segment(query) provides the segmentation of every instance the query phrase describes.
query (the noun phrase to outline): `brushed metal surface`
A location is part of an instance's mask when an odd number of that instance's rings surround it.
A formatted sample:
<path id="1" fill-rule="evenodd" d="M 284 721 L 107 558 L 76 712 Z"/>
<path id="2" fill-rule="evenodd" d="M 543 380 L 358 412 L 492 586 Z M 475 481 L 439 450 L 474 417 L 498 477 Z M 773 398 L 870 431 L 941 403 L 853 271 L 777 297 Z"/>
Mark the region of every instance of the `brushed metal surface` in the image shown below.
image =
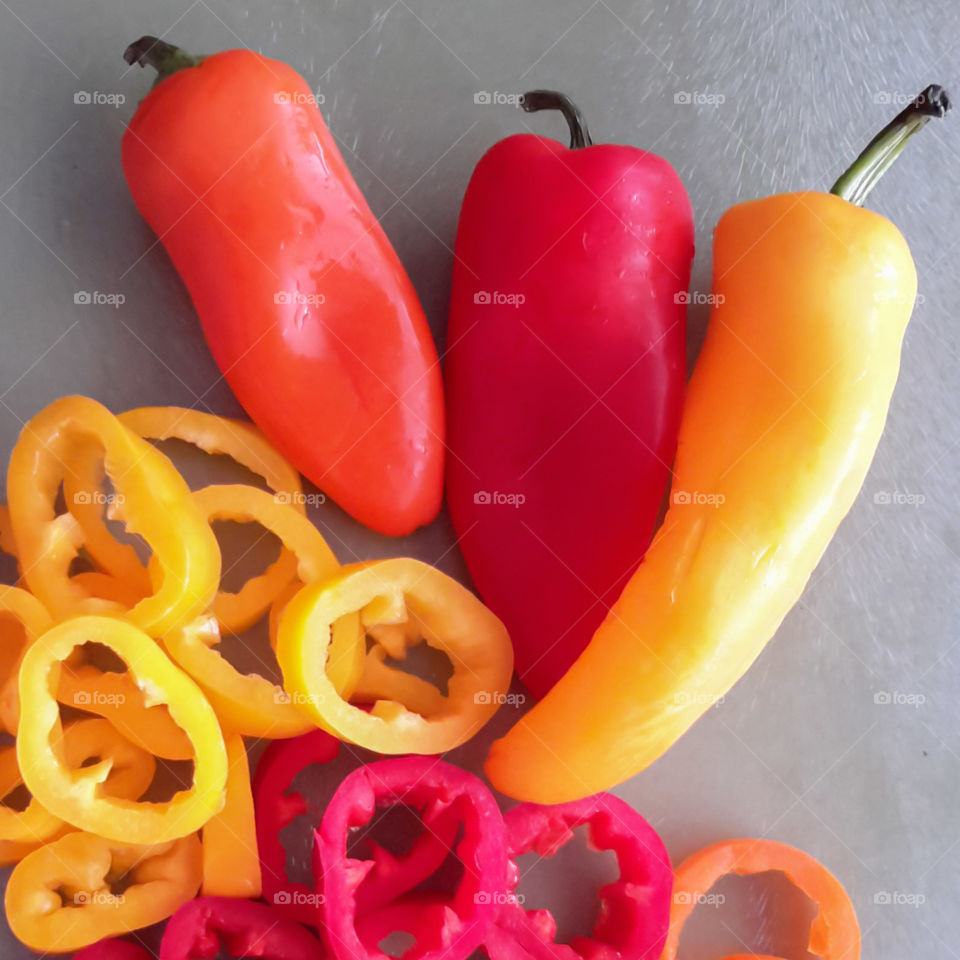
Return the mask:
<path id="1" fill-rule="evenodd" d="M 594 139 L 628 141 L 668 157 L 686 181 L 696 210 L 698 247 L 693 289 L 708 291 L 711 227 L 730 204 L 775 191 L 828 186 L 899 103 L 933 80 L 958 89 L 960 7 L 923 0 L 832 3 L 827 0 L 691 0 L 660 6 L 626 0 L 376 0 L 240 3 L 217 0 L 86 0 L 0 0 L 0 452 L 6 457 L 25 418 L 62 393 L 88 393 L 117 410 L 144 404 L 183 404 L 226 414 L 240 413 L 204 346 L 186 291 L 128 197 L 119 162 L 120 134 L 151 79 L 120 59 L 127 42 L 152 32 L 201 52 L 246 45 L 293 64 L 324 98 L 324 112 L 349 165 L 409 270 L 442 347 L 454 235 L 460 201 L 473 166 L 494 139 L 525 129 L 563 137 L 557 116 L 528 117 L 502 101 L 531 87 L 559 87 L 573 95 L 588 116 Z M 960 840 L 960 741 L 957 737 L 960 599 L 958 323 L 960 235 L 956 217 L 959 116 L 929 126 L 872 194 L 869 205 L 899 224 L 915 252 L 921 299 L 906 337 L 902 373 L 885 435 L 866 486 L 799 603 L 751 672 L 662 761 L 618 790 L 655 824 L 677 860 L 710 842 L 735 835 L 765 835 L 801 846 L 825 862 L 848 887 L 865 931 L 865 957 L 955 956 L 960 935 L 956 846 Z M 809 904 L 777 881 L 727 882 L 723 907 L 702 909 L 685 948 L 687 960 L 700 960 L 750 949 L 802 958 Z M 465 578 L 446 517 L 403 541 L 388 540 L 362 529 L 328 503 L 314 514 L 343 560 L 410 553 Z M 596 886 L 610 869 L 579 845 L 556 863 L 525 863 L 527 905 L 553 904 L 567 933 L 589 922 L 582 887 L 567 883 L 574 871 Z M 477 771 L 492 735 L 512 722 L 506 706 L 488 730 L 454 756 Z M 120 306 L 74 303 L 79 291 L 123 295 Z M 0 956 L 14 960 L 31 955 L 0 928 Z M 691 358 L 700 342 L 706 308 L 691 308 Z M 331 774 L 320 770 L 317 790 L 331 789 Z"/>

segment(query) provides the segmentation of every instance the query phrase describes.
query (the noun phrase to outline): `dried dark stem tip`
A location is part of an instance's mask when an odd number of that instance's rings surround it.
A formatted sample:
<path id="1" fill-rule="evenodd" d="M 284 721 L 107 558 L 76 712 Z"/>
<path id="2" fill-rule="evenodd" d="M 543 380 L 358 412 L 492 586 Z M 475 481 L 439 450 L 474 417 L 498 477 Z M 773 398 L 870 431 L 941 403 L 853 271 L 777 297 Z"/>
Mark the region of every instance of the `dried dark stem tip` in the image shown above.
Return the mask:
<path id="1" fill-rule="evenodd" d="M 551 109 L 560 111 L 569 125 L 571 141 L 570 145 L 571 149 L 583 148 L 593 145 L 589 134 L 585 120 L 579 109 L 567 95 L 556 91 L 546 90 L 533 90 L 522 95 L 521 104 L 525 112 L 534 112 Z"/>
<path id="2" fill-rule="evenodd" d="M 872 139 L 857 158 L 835 183 L 830 192 L 856 205 L 862 205 L 870 191 L 887 169 L 891 166 L 905 146 L 910 137 L 920 130 L 930 119 L 943 117 L 950 107 L 950 100 L 945 90 L 940 86 L 933 83 L 920 93 L 912 102 Z"/>
<path id="3" fill-rule="evenodd" d="M 126 62 L 131 65 L 136 63 L 143 67 L 152 67 L 158 72 L 157 83 L 179 70 L 191 68 L 199 64 L 203 58 L 191 55 L 181 48 L 172 45 L 156 37 L 147 35 L 129 45 L 123 55 Z"/>

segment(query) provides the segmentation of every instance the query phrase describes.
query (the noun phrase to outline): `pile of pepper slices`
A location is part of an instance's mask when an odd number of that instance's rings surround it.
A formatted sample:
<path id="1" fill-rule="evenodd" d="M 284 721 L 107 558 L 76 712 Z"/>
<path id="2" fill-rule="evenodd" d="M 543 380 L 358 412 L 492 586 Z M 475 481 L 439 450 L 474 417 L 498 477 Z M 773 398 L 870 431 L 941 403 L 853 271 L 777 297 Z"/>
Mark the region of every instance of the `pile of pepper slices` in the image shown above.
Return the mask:
<path id="1" fill-rule="evenodd" d="M 684 306 L 692 251 L 692 213 L 681 183 L 665 160 L 609 144 L 579 163 L 592 143 L 581 114 L 562 93 L 532 90 L 523 108 L 561 110 L 571 129 L 571 151 L 537 136 L 509 138 L 486 154 L 467 192 L 457 245 L 450 328 L 448 492 L 460 542 L 487 605 L 429 564 L 401 557 L 342 567 L 307 514 L 299 473 L 278 449 L 357 517 L 383 532 L 405 534 L 440 509 L 444 419 L 435 352 L 413 288 L 348 172 L 305 84 L 290 68 L 242 50 L 200 59 L 146 36 L 125 55 L 161 74 L 124 137 L 124 168 L 135 199 L 185 277 L 217 360 L 256 426 L 180 408 L 141 408 L 115 416 L 91 398 L 54 401 L 26 425 L 11 455 L 0 545 L 19 565 L 20 585 L 0 588 L 0 722 L 16 743 L 0 749 L 0 863 L 15 864 L 4 897 L 9 928 L 31 949 L 91 960 L 148 960 L 142 946 L 113 938 L 166 920 L 159 960 L 235 957 L 383 959 L 391 935 L 406 934 L 405 960 L 463 960 L 480 949 L 492 960 L 674 960 L 685 919 L 720 876 L 781 870 L 818 905 L 808 949 L 826 960 L 858 960 L 861 937 L 851 902 L 836 878 L 803 852 L 770 840 L 732 840 L 702 850 L 674 871 L 656 831 L 622 800 L 603 792 L 654 761 L 744 673 L 791 606 L 859 489 L 881 433 L 917 284 L 912 258 L 895 226 L 858 206 L 913 133 L 949 107 L 942 89 L 930 86 L 877 136 L 830 193 L 783 194 L 733 208 L 716 228 L 714 315 L 681 415 Z M 518 889 L 523 855 L 553 856 L 582 826 L 595 849 L 614 851 L 620 878 L 602 889 L 594 934 L 561 944 L 550 911 L 526 908 Z M 561 481 L 547 451 L 523 470 L 542 437 L 502 425 L 515 403 L 557 427 L 560 453 L 572 450 L 560 428 L 583 402 L 559 389 L 567 376 L 530 378 L 529 362 L 543 345 L 590 391 L 620 389 L 643 452 L 622 458 L 609 423 L 592 418 Z M 486 770 L 497 787 L 522 802 L 503 815 L 484 782 L 436 757 L 470 739 L 506 700 L 517 649 L 519 674 L 544 700 L 492 749 Z M 214 522 L 258 523 L 282 543 L 278 558 L 236 592 L 225 591 Z M 263 481 L 192 489 L 156 444 L 173 438 L 232 459 Z M 309 767 L 334 761 L 342 741 L 386 756 L 347 775 L 321 811 L 293 783 Z M 217 648 L 265 619 L 283 683 L 238 671 Z M 491 502 L 525 503 L 526 493 L 476 490 L 471 460 L 494 483 L 529 484 L 539 499 L 530 515 L 558 544 L 519 545 L 517 516 L 481 514 Z M 579 266 L 602 263 L 608 275 L 557 295 L 554 262 L 516 272 L 545 245 Z M 303 816 L 315 826 L 312 882 L 290 877 L 283 833 Z M 395 807 L 415 815 L 419 833 L 404 849 L 387 849 L 370 829 Z M 452 675 L 439 687 L 403 668 L 409 651 L 423 643 L 447 657 Z M 642 564 L 638 566 L 676 444 L 671 507 Z M 154 798 L 159 769 L 180 762 L 192 767 L 184 785 L 165 801 Z M 370 267 L 365 290 L 336 273 L 345 246 Z M 262 177 L 278 208 L 268 224 L 245 207 Z M 294 288 L 277 292 L 265 261 L 283 251 Z M 251 776 L 244 737 L 272 740 Z M 241 152 L 239 115 L 268 128 Z M 576 495 L 592 504 L 575 521 L 553 522 Z M 549 591 L 560 594 L 549 623 L 530 616 Z M 650 405 L 637 407 L 634 388 L 662 375 Z M 516 574 L 491 543 L 518 544 Z M 315 263 L 324 229 L 335 247 L 322 271 Z M 619 323 L 646 300 L 646 328 Z M 639 244 L 633 227 L 658 237 L 661 256 Z M 493 212 L 510 229 L 498 238 L 481 222 Z M 363 361 L 346 379 L 339 362 L 346 350 Z M 477 292 L 472 261 L 499 290 Z M 594 336 L 606 337 L 606 357 L 590 352 Z M 492 373 L 502 377 L 496 397 L 484 392 Z M 566 592 L 554 575 L 563 567 L 573 576 Z M 227 116 L 222 137 L 200 138 Z M 580 338 L 585 313 L 601 319 Z M 529 179 L 512 181 L 521 156 Z"/>
<path id="2" fill-rule="evenodd" d="M 0 589 L 4 630 L 0 720 L 17 741 L 0 753 L 3 795 L 24 786 L 30 798 L 23 810 L 0 807 L 0 857 L 14 866 L 5 894 L 7 922 L 27 947 L 50 954 L 81 950 L 83 960 L 138 960 L 144 948 L 111 938 L 171 918 L 162 937 L 161 960 L 215 957 L 222 943 L 232 955 L 277 959 L 384 957 L 381 941 L 400 931 L 414 938 L 407 960 L 462 960 L 482 946 L 493 960 L 530 957 L 655 959 L 667 944 L 673 906 L 674 944 L 692 895 L 676 896 L 670 860 L 654 829 L 623 801 L 607 793 L 552 807 L 521 803 L 504 816 L 481 780 L 430 755 L 381 759 L 344 778 L 316 825 L 313 884 L 290 879 L 282 832 L 313 808 L 293 784 L 304 769 L 336 759 L 341 740 L 385 754 L 445 752 L 476 733 L 505 699 L 512 672 L 512 650 L 504 627 L 468 590 L 430 566 L 402 557 L 342 567 L 305 513 L 300 478 L 252 425 L 181 408 L 141 408 L 115 416 L 91 398 L 67 397 L 51 404 L 26 424 L 11 456 L 0 547 L 18 561 L 22 585 Z M 593 847 L 615 852 L 621 876 L 602 890 L 594 936 L 558 945 L 550 912 L 523 908 L 517 859 L 530 851 L 550 857 L 585 825 Z M 860 939 L 852 907 L 836 880 L 802 852 L 765 841 L 745 841 L 747 857 L 729 843 L 695 857 L 677 873 L 676 888 L 704 892 L 724 872 L 784 869 L 822 905 L 823 956 L 848 956 Z M 258 523 L 282 542 L 279 558 L 233 594 L 220 588 L 221 557 L 213 522 Z M 211 455 L 226 455 L 264 480 L 264 487 L 226 483 L 192 491 L 169 458 L 149 441 L 184 440 Z M 242 633 L 266 615 L 284 686 L 236 670 L 218 650 L 222 632 Z M 358 851 L 354 834 L 392 806 L 415 812 L 420 834 L 399 854 L 366 837 Z M 409 648 L 422 642 L 446 654 L 454 670 L 444 692 L 400 667 Z M 145 799 L 156 779 L 157 759 L 192 762 L 190 784 L 163 802 Z M 244 737 L 276 738 L 261 757 L 252 784 Z M 455 882 L 437 880 L 452 860 Z M 130 535 L 150 549 L 145 564 Z"/>

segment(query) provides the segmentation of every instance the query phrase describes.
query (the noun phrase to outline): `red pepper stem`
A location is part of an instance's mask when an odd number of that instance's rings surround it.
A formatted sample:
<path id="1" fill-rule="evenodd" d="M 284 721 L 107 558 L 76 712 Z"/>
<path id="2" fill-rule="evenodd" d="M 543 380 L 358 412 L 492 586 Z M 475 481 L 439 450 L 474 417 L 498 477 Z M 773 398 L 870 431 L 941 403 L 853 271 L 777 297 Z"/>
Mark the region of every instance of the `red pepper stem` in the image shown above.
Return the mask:
<path id="1" fill-rule="evenodd" d="M 571 139 L 570 148 L 577 149 L 591 146 L 592 142 L 585 119 L 577 106 L 567 95 L 557 91 L 547 90 L 533 90 L 522 95 L 521 104 L 525 112 L 535 112 L 548 109 L 558 110 L 562 113 L 569 126 Z"/>
<path id="2" fill-rule="evenodd" d="M 204 57 L 191 55 L 182 49 L 153 36 L 146 35 L 129 45 L 123 55 L 126 62 L 131 65 L 137 63 L 142 67 L 152 66 L 158 73 L 156 82 L 158 83 L 175 72 L 197 66 Z"/>
<path id="3" fill-rule="evenodd" d="M 927 87 L 900 113 L 874 137 L 850 166 L 835 183 L 830 192 L 858 206 L 862 205 L 872 188 L 900 154 L 910 137 L 920 130 L 930 119 L 944 116 L 950 106 L 950 100 L 946 92 L 941 86 L 934 84 Z"/>

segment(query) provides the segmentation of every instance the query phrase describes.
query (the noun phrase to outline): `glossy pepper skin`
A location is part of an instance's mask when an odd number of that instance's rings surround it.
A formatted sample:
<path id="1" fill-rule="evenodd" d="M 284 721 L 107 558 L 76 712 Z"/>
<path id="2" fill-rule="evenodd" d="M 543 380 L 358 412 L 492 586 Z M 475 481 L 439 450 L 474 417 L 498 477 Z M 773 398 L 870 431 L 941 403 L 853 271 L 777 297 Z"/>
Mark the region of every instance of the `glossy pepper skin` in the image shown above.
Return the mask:
<path id="1" fill-rule="evenodd" d="M 532 134 L 513 135 L 493 146 L 479 162 L 465 194 L 457 235 L 445 373 L 448 414 L 447 494 L 454 525 L 473 580 L 485 602 L 505 622 L 514 645 L 517 672 L 535 697 L 543 697 L 579 655 L 646 551 L 669 477 L 676 444 L 686 373 L 686 297 L 694 248 L 692 207 L 682 182 L 666 160 L 634 147 L 616 144 L 591 145 L 580 115 L 565 97 L 545 90 L 525 95 L 525 109 L 563 109 L 571 125 L 574 147 Z"/>
<path id="2" fill-rule="evenodd" d="M 495 787 L 512 796 L 545 804 L 573 800 L 619 783 L 656 761 L 748 669 L 799 597 L 838 526 L 857 496 L 879 441 L 898 374 L 901 343 L 916 295 L 916 271 L 905 239 L 891 222 L 832 193 L 802 192 L 741 203 L 723 215 L 714 234 L 713 306 L 706 339 L 688 390 L 669 510 L 645 559 L 580 658 L 547 697 L 492 746 L 486 769 Z M 911 114 L 901 127 L 890 124 L 906 140 L 920 118 Z"/>
<path id="3" fill-rule="evenodd" d="M 163 243 L 192 297 L 214 358 L 247 413 L 294 466 L 361 522 L 384 534 L 403 535 L 432 520 L 441 504 L 444 432 L 442 388 L 436 350 L 415 292 L 390 244 L 353 179 L 304 79 L 287 65 L 247 50 L 231 50 L 197 60 L 153 38 L 142 38 L 127 51 L 127 61 L 156 66 L 164 78 L 143 100 L 123 138 L 121 160 L 136 206 Z"/>

